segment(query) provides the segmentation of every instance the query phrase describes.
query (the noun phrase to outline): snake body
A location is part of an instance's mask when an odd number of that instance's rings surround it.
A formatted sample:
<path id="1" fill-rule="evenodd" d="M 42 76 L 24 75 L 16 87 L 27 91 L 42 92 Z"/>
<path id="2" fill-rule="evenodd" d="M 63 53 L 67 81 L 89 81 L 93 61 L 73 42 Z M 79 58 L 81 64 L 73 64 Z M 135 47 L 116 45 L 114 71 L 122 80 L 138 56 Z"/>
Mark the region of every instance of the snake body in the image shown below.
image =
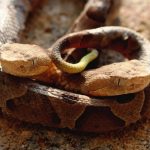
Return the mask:
<path id="1" fill-rule="evenodd" d="M 0 53 L 2 65 L 7 62 L 7 67 L 11 68 L 14 72 L 7 70 L 9 74 L 28 77 L 54 84 L 58 87 L 69 90 L 87 94 L 88 95 L 111 95 L 110 93 L 117 95 L 124 93 L 134 92 L 144 88 L 149 82 L 149 76 L 148 72 L 149 68 L 149 60 L 148 62 L 149 54 L 148 50 L 149 48 L 149 42 L 134 32 L 120 28 L 103 28 L 105 32 L 102 32 L 102 29 L 84 31 L 79 33 L 79 41 L 75 41 L 76 34 L 70 35 L 63 38 L 58 42 L 54 44 L 53 48 L 62 43 L 67 49 L 67 42 L 69 47 L 84 46 L 88 43 L 89 47 L 93 47 L 98 49 L 101 47 L 110 47 L 121 52 L 129 59 L 135 58 L 137 60 L 132 60 L 128 62 L 111 64 L 99 68 L 86 71 L 76 74 L 71 74 L 65 73 L 58 69 L 52 61 L 47 53 L 48 51 L 38 46 L 25 44 L 8 44 L 8 42 L 13 42 L 19 40 L 18 36 L 21 30 L 20 26 L 24 24 L 25 19 L 29 12 L 31 7 L 36 0 L 31 0 L 31 4 L 24 0 L 23 7 L 28 8 L 26 12 L 22 14 L 22 22 L 14 33 L 8 37 L 4 29 L 8 24 L 9 29 L 14 29 L 10 19 L 5 20 L 5 25 L 0 28 L 0 33 L 1 51 Z M 132 101 L 130 98 L 130 94 L 112 97 L 98 97 L 98 99 L 53 88 L 32 82 L 26 83 L 26 80 L 17 78 L 1 72 L 1 101 L 2 112 L 7 114 L 11 117 L 28 122 L 38 123 L 52 127 L 63 128 L 71 128 L 79 131 L 94 132 L 105 132 L 119 129 L 136 122 L 143 117 L 148 116 L 149 118 L 149 88 L 146 89 L 146 98 L 143 91 L 133 94 Z M 22 11 L 18 8 L 17 11 L 13 11 L 8 18 L 15 12 L 16 17 L 13 20 L 15 26 L 16 22 L 20 22 L 18 17 Z M 6 0 L 9 7 L 10 3 L 15 10 L 14 2 L 20 3 L 21 0 Z M 8 54 L 5 52 L 11 53 L 10 57 L 5 58 L 5 60 L 2 60 L 3 55 Z M 121 48 L 115 45 L 121 43 L 120 40 L 123 42 Z M 121 35 L 119 31 L 130 31 Z M 58 46 L 57 53 L 62 49 Z M 107 2 L 107 0 L 102 0 L 102 2 Z M 133 83 L 137 83 L 135 88 Z M 81 27 L 78 23 L 77 28 Z M 114 39 L 118 36 L 116 42 Z M 41 71 L 42 67 L 46 68 Z M 61 40 L 67 38 L 67 40 Z M 37 56 L 37 50 L 39 53 Z M 109 34 L 109 36 L 104 36 Z M 94 44 L 94 39 L 96 40 Z M 15 37 L 11 36 L 16 35 Z"/>
<path id="2" fill-rule="evenodd" d="M 52 47 L 51 58 L 58 68 L 69 73 L 74 71 L 76 73 L 80 72 L 82 72 L 77 70 L 79 69 L 80 70 L 80 65 L 77 66 L 77 65 L 71 64 L 64 61 L 61 57 L 61 56 L 60 52 L 64 50 L 64 49 L 73 48 L 95 48 L 102 49 L 109 46 L 109 44 L 116 40 L 117 39 L 122 39 L 123 41 L 127 41 L 128 39 L 132 39 L 136 41 L 139 48 L 141 44 L 140 54 L 139 59 L 136 55 L 138 54 L 136 54 L 132 56 L 131 53 L 134 53 L 131 51 L 135 51 L 136 49 L 131 50 L 129 49 L 125 51 L 121 51 L 119 50 L 117 51 L 121 52 L 130 59 L 137 59 L 141 61 L 146 61 L 144 62 L 149 63 L 149 47 L 150 49 L 149 42 L 145 39 L 142 38 L 141 35 L 129 29 L 121 27 L 101 27 L 101 28 L 90 30 L 73 33 L 64 37 L 56 42 Z"/>
<path id="3" fill-rule="evenodd" d="M 33 8 L 34 3 L 31 3 L 27 0 L 1 0 L 0 3 L 0 45 L 4 44 L 5 43 L 10 43 L 19 41 L 19 36 L 20 32 L 24 29 L 25 25 L 25 23 L 27 16 L 29 13 Z M 34 0 L 36 1 L 38 0 Z"/>

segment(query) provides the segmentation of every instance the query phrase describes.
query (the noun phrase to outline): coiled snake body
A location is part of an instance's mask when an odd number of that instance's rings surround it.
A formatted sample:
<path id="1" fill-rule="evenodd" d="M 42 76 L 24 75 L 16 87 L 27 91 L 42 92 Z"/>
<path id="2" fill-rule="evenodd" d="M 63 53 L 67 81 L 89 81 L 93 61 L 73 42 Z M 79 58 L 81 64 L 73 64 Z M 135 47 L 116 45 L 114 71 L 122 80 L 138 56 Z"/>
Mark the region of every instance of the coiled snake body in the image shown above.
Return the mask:
<path id="1" fill-rule="evenodd" d="M 26 79 L 15 77 L 2 72 L 1 73 L 1 95 L 0 106 L 4 114 L 8 114 L 9 116 L 26 122 L 35 123 L 57 128 L 69 128 L 74 130 L 90 132 L 103 132 L 117 130 L 137 121 L 145 116 L 149 118 L 149 87 L 142 91 L 142 89 L 149 84 L 149 42 L 138 34 L 126 28 L 114 27 L 106 27 L 69 34 L 59 40 L 48 50 L 46 50 L 36 45 L 22 44 L 8 44 L 19 40 L 18 36 L 24 24 L 26 17 L 36 4 L 37 4 L 38 0 L 0 0 L 3 4 L 3 12 L 5 12 L 11 8 L 11 13 L 7 13 L 7 19 L 4 20 L 4 26 L 0 25 L 0 40 L 1 44 L 0 51 L 0 58 L 3 71 L 16 76 L 27 77 L 37 79 L 36 82 Z M 121 52 L 129 61 L 111 64 L 100 67 L 96 69 L 87 70 L 76 74 L 72 74 L 66 73 L 58 69 L 59 65 L 57 62 L 61 60 L 60 50 L 64 50 L 63 53 L 67 51 L 67 56 L 70 56 L 70 47 L 72 51 L 72 48 L 81 47 L 95 48 L 99 51 L 104 48 L 104 50 L 111 49 Z M 121 0 L 89 0 L 81 14 L 75 22 L 70 31 L 71 32 L 108 25 L 107 23 L 111 20 L 113 2 L 115 3 Z M 96 96 L 103 95 L 118 95 L 124 93 L 129 93 L 135 91 L 141 91 L 137 93 L 110 97 L 99 97 L 95 98 L 86 95 Z M 37 83 L 37 80 L 43 81 L 51 84 L 47 86 Z M 77 91 L 78 93 L 69 92 L 60 89 L 66 89 L 72 91 Z M 56 88 L 50 87 L 52 85 L 56 85 Z M 83 93 L 87 95 L 78 94 L 80 93 Z M 20 23 L 17 28 L 17 23 Z"/>

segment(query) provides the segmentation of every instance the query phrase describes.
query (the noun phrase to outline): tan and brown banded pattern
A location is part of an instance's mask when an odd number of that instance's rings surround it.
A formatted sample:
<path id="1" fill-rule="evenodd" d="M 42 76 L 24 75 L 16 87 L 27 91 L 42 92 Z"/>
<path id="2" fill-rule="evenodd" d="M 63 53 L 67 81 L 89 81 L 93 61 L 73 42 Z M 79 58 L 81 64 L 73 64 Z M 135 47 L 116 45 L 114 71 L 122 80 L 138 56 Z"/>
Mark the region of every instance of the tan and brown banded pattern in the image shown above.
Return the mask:
<path id="1" fill-rule="evenodd" d="M 92 80 L 94 69 L 90 71 L 86 71 L 81 74 L 71 76 L 63 73 L 53 64 L 55 68 L 51 68 L 49 72 L 57 70 L 57 74 L 53 73 L 53 79 L 59 80 L 50 86 L 32 80 L 7 74 L 3 72 L 0 73 L 0 98 L 1 96 L 0 106 L 4 114 L 22 121 L 40 124 L 55 128 L 67 128 L 78 131 L 91 132 L 106 132 L 121 129 L 131 124 L 136 122 L 142 118 L 149 117 L 149 97 L 147 93 L 149 93 L 149 87 L 143 90 L 145 86 L 136 93 L 127 94 L 129 93 L 127 91 L 125 95 L 97 97 L 91 97 L 90 90 L 86 86 L 81 88 L 82 82 L 85 79 L 78 80 L 78 76 L 84 76 Z M 125 37 L 119 34 L 124 30 L 118 32 L 110 27 L 103 33 L 108 35 L 106 39 L 104 38 L 102 43 L 95 41 L 96 33 L 99 33 L 98 29 L 90 30 L 88 34 L 84 31 L 79 33 L 86 34 L 88 35 L 84 37 L 79 34 L 73 33 L 79 38 L 77 43 L 82 43 L 84 47 L 88 40 L 92 41 L 88 46 L 92 45 L 95 40 L 94 46 L 101 44 L 101 47 L 106 46 L 113 48 L 125 53 L 124 55 L 130 59 L 137 58 L 141 61 L 147 61 L 142 63 L 141 70 L 143 63 L 148 63 L 145 54 L 145 44 L 148 45 L 146 41 L 138 38 L 136 33 L 128 32 Z M 34 6 L 35 6 L 41 1 L 15 0 L 6 0 L 4 4 L 6 7 L 4 10 L 0 9 L 2 11 L 6 12 L 8 19 L 4 20 L 4 26 L 0 26 L 0 40 L 2 47 L 5 42 L 6 43 L 18 42 L 21 31 L 22 30 L 27 16 Z M 80 16 L 77 19 L 69 32 L 70 32 L 99 27 L 103 25 L 110 25 L 109 23 L 115 18 L 117 9 L 120 4 L 115 0 L 89 0 Z M 49 74 L 42 74 L 42 76 L 36 76 L 35 79 L 49 81 Z M 123 80 L 115 80 L 116 87 L 124 85 Z M 140 69 L 139 63 L 137 60 L 131 61 L 134 69 L 137 65 Z M 74 45 L 74 41 L 73 39 L 67 48 L 76 48 L 78 45 Z M 7 12 L 7 8 L 11 9 L 11 13 Z M 114 72 L 112 67 L 109 73 L 108 69 L 108 76 L 110 72 Z M 142 85 L 145 80 L 141 76 Z M 76 89 L 73 79 L 78 85 Z M 81 94 L 86 90 L 88 91 L 85 95 Z M 94 86 L 88 83 L 85 85 L 90 85 L 89 88 Z M 143 71 L 137 74 L 142 76 Z M 69 86 L 70 91 L 66 91 L 66 90 Z M 75 92 L 72 92 L 72 87 L 74 88 Z M 11 35 L 7 35 L 6 33 L 12 33 Z M 120 45 L 125 51 L 120 49 Z M 135 69 L 133 75 L 137 73 Z M 84 22 L 88 27 L 84 26 Z M 138 49 L 140 53 L 136 53 Z M 120 67 L 124 69 L 124 65 Z M 110 42 L 113 38 L 113 43 Z M 97 14 L 98 11 L 101 14 Z M 93 31 L 95 34 L 93 37 Z M 96 35 L 100 37 L 100 34 Z M 61 83 L 63 87 L 60 87 Z M 6 27 L 8 32 L 6 32 Z M 85 74 L 88 73 L 88 76 Z M 99 30 L 105 29 L 103 28 Z M 127 71 L 129 71 L 127 67 Z"/>

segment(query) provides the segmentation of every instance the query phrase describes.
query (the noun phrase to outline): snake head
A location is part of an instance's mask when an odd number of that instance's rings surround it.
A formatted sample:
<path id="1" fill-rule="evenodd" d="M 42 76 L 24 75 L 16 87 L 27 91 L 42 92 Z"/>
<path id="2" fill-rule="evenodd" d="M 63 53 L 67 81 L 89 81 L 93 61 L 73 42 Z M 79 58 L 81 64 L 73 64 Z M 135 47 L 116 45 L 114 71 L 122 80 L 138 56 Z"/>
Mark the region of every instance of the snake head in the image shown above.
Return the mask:
<path id="1" fill-rule="evenodd" d="M 120 95 L 130 93 L 134 93 L 142 90 L 149 85 L 150 81 L 150 69 L 144 64 L 137 60 L 130 60 L 132 61 L 121 62 L 103 66 L 97 69 L 95 69 L 88 71 L 84 71 L 82 74 L 85 80 L 84 79 L 84 83 L 81 84 L 81 90 L 83 93 L 87 93 L 88 95 L 99 96 L 109 96 Z"/>
<path id="2" fill-rule="evenodd" d="M 36 75 L 40 74 L 44 72 L 48 69 L 51 64 L 51 60 L 48 55 L 46 50 L 45 50 L 39 46 L 36 45 L 22 44 L 15 43 L 11 44 L 8 43 L 1 46 L 0 51 L 0 58 L 2 70 L 7 73 L 17 76 L 19 76 L 23 77 Z"/>

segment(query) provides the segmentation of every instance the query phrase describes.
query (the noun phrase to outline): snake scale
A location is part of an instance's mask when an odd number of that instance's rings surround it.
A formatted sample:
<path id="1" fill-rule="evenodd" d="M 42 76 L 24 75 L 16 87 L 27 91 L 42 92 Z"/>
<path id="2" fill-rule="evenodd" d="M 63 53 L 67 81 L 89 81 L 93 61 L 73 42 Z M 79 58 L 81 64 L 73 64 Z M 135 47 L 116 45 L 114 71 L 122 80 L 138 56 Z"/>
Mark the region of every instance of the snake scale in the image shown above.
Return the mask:
<path id="1" fill-rule="evenodd" d="M 41 54 L 39 51 L 39 55 L 42 54 L 44 58 L 47 58 L 47 62 L 43 65 L 52 67 L 44 73 L 41 72 L 36 75 L 26 75 L 32 78 L 44 81 L 45 80 L 62 88 L 75 91 L 89 95 L 99 96 L 102 95 L 118 95 L 131 92 L 135 92 L 140 91 L 146 87 L 149 83 L 149 71 L 146 71 L 150 64 L 147 64 L 147 58 L 150 57 L 144 54 L 148 54 L 146 50 L 149 46 L 149 42 L 139 35 L 134 32 L 127 29 L 122 28 L 106 27 L 97 29 L 89 30 L 84 31 L 67 35 L 61 39 L 56 42 L 50 49 L 50 54 L 54 62 L 57 60 L 58 52 L 60 51 L 57 51 L 57 54 L 53 53 L 56 49 L 58 50 L 67 48 L 90 47 L 94 48 L 99 49 L 107 47 L 112 47 L 125 55 L 129 59 L 139 59 L 137 60 L 133 60 L 127 62 L 123 62 L 123 66 L 121 65 L 116 65 L 119 63 L 112 64 L 111 68 L 108 72 L 107 66 L 96 69 L 84 71 L 80 74 L 76 74 L 72 75 L 63 72 L 57 68 L 57 61 L 55 65 L 49 58 L 49 54 L 47 54 L 47 50 L 45 50 L 40 47 L 32 45 L 10 44 L 3 44 L 5 43 L 16 42 L 18 39 L 18 34 L 24 25 L 25 19 L 31 7 L 26 6 L 32 6 L 29 1 L 19 1 L 13 0 L 15 1 L 10 1 L 12 6 L 15 6 L 13 2 L 17 3 L 18 9 L 20 11 L 15 11 L 15 16 L 13 22 L 17 18 L 16 22 L 19 20 L 19 28 L 14 27 L 16 36 L 6 35 L 2 34 L 2 39 L 6 39 L 1 41 L 2 45 L 1 50 L 1 54 L 2 64 L 7 63 L 2 58 L 4 57 L 3 54 L 7 54 L 6 51 L 10 52 L 8 49 L 11 48 L 11 52 L 13 53 L 15 58 L 14 50 L 17 50 L 17 54 L 20 54 L 20 51 L 23 51 L 23 59 L 25 54 L 23 50 L 28 48 L 28 45 L 32 49 L 34 54 L 36 53 L 36 50 L 41 50 Z M 36 57 L 35 61 L 30 61 L 28 67 L 28 73 L 40 65 L 38 64 L 42 60 L 38 61 Z M 126 67 L 124 72 L 121 71 L 118 78 L 114 75 L 116 75 L 112 66 L 118 66 L 118 70 L 123 67 L 127 65 L 127 67 L 129 62 L 130 62 L 131 68 Z M 126 47 L 129 48 L 128 51 L 124 48 L 126 51 L 121 50 L 123 49 L 118 48 L 118 44 L 113 44 L 112 43 L 113 40 L 116 43 L 116 39 L 120 41 L 125 42 Z M 98 75 L 98 72 L 106 73 L 109 77 L 110 73 L 114 73 L 113 81 L 110 81 L 104 75 L 102 80 L 105 82 L 100 81 L 101 74 Z M 130 73 L 131 73 L 131 76 L 124 76 L 125 78 L 129 78 L 129 82 L 126 82 L 126 80 L 123 80 L 122 75 L 126 75 L 125 72 Z M 133 85 L 129 84 L 132 80 L 133 78 L 135 83 L 137 83 L 137 86 Z M 105 89 L 101 91 L 98 90 L 101 89 L 101 85 L 109 89 L 109 90 Z M 126 91 L 120 87 L 124 87 L 127 86 L 131 86 Z M 137 55 L 131 54 L 136 50 L 140 52 Z M 110 87 L 106 87 L 107 81 L 109 85 L 114 88 L 110 91 Z M 18 18 L 23 13 L 22 22 Z M 98 37 L 104 42 L 100 44 Z M 94 20 L 94 24 L 95 24 L 93 28 L 98 27 Z M 20 67 L 24 71 L 25 65 Z M 139 66 L 137 70 L 134 70 L 135 66 Z M 31 51 L 29 59 L 32 58 L 32 53 Z M 4 29 L 6 26 L 0 30 L 4 33 Z M 98 85 L 95 90 L 94 88 L 96 83 Z M 138 75 L 140 75 L 140 78 L 134 78 Z M 139 90 L 139 84 L 142 83 L 142 85 Z M 87 41 L 91 40 L 87 46 Z M 82 27 L 77 24 L 76 27 Z M 143 52 L 143 55 L 137 56 Z M 9 23 L 10 19 L 5 22 Z M 11 71 L 7 73 L 13 74 Z M 7 28 L 10 29 L 12 32 L 12 28 Z M 125 30 L 125 34 L 120 33 L 122 32 L 124 33 Z M 142 60 L 146 60 L 146 63 Z M 33 68 L 29 67 L 29 66 L 33 66 Z M 141 70 L 143 74 L 140 74 Z M 116 93 L 117 90 L 120 93 Z M 28 60 L 28 55 L 26 59 Z M 53 72 L 51 75 L 51 70 Z M 2 69 L 5 71 L 5 68 Z M 17 13 L 19 16 L 17 17 Z M 81 28 L 78 30 L 82 30 Z M 93 78 L 95 75 L 95 79 Z M 70 126 L 71 128 L 74 126 Z M 13 37 L 10 39 L 8 38 Z"/>

